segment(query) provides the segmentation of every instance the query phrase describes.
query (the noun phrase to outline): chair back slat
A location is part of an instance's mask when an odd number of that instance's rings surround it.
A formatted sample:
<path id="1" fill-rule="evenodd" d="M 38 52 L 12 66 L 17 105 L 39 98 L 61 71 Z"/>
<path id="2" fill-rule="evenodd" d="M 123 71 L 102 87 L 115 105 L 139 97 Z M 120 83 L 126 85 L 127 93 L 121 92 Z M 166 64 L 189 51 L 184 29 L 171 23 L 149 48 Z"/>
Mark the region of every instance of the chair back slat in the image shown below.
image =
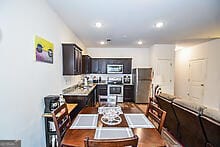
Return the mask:
<path id="1" fill-rule="evenodd" d="M 58 122 L 62 121 L 64 118 L 65 120 L 65 118 L 68 114 L 68 109 L 66 112 L 66 109 L 64 113 L 63 110 L 64 112 L 64 108 L 61 113 L 59 113 L 56 115 L 57 119 Z"/>
<path id="2" fill-rule="evenodd" d="M 161 120 L 155 113 L 151 112 L 148 113 L 148 117 L 150 117 L 151 118 L 159 124 Z"/>
<path id="3" fill-rule="evenodd" d="M 59 128 L 60 132 L 66 132 L 66 131 L 68 128 L 70 124 L 68 121 L 66 121 L 62 124 L 61 124 Z M 60 136 L 63 137 L 63 135 Z"/>

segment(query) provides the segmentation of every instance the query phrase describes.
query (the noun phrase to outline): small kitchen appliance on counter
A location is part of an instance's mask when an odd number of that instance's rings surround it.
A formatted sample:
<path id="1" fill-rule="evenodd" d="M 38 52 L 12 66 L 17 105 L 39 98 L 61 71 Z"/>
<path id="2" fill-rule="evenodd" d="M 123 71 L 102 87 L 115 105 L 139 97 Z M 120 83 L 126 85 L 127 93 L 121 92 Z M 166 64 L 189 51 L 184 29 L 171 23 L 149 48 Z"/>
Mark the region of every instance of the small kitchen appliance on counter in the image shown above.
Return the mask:
<path id="1" fill-rule="evenodd" d="M 45 109 L 45 113 L 50 113 L 58 107 L 60 106 L 59 97 L 59 95 L 50 95 L 45 97 L 44 96 Z"/>

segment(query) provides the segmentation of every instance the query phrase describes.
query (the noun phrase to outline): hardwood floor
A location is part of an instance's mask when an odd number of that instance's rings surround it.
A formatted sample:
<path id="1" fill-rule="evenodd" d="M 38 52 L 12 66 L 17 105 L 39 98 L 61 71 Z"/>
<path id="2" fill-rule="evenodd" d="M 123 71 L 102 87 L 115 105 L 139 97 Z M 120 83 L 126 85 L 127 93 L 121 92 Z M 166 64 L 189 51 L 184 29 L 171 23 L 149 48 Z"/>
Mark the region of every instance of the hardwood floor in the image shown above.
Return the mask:
<path id="1" fill-rule="evenodd" d="M 138 106 L 140 110 L 141 109 L 144 113 L 146 112 L 147 104 L 136 104 L 137 108 Z"/>

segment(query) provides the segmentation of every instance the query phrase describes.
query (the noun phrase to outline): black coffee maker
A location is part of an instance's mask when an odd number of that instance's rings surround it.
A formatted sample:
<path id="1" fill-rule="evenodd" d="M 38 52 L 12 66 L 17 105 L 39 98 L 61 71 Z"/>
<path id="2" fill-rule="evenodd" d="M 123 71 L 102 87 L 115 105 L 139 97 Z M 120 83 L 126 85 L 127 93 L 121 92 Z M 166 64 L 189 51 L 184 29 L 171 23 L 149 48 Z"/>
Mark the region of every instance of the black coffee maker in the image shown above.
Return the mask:
<path id="1" fill-rule="evenodd" d="M 59 95 L 50 95 L 45 97 L 44 96 L 45 109 L 45 113 L 50 113 L 54 110 L 60 106 L 59 97 Z"/>

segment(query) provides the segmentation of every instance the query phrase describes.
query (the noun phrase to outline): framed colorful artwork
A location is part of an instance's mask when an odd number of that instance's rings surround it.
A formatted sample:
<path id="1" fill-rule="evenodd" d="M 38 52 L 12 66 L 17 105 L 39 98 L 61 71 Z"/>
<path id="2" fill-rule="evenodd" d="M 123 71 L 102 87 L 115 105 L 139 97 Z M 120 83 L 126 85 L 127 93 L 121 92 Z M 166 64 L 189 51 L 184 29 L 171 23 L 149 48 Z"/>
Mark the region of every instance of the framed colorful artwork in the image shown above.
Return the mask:
<path id="1" fill-rule="evenodd" d="M 35 36 L 35 49 L 36 57 L 36 61 L 49 63 L 53 64 L 53 57 L 54 47 L 53 43 L 50 42 L 38 36 Z"/>

